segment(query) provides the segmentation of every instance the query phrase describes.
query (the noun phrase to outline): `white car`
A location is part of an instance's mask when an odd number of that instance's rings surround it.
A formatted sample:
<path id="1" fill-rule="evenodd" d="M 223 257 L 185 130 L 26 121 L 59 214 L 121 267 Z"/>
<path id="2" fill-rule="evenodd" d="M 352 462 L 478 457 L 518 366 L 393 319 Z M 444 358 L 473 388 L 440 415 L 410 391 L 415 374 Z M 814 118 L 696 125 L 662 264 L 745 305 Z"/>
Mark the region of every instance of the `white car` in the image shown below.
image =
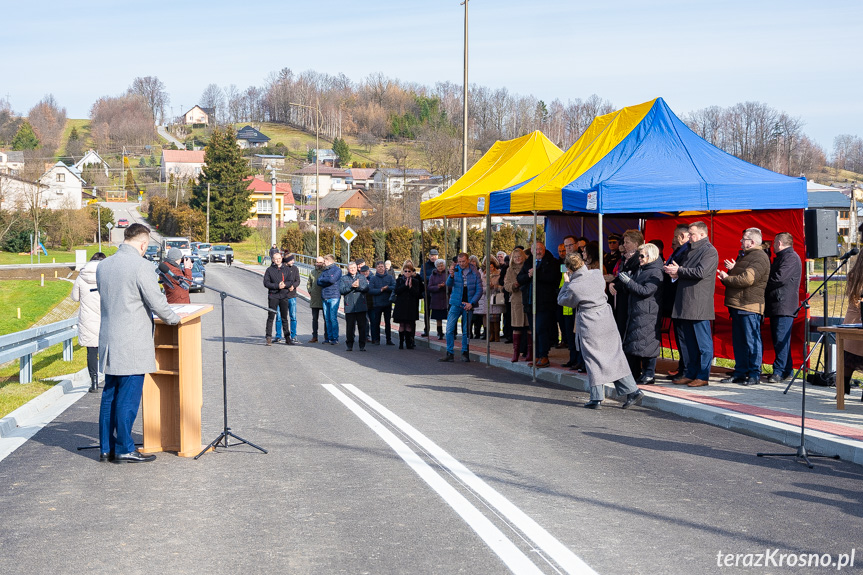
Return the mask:
<path id="1" fill-rule="evenodd" d="M 206 243 L 198 243 L 197 248 L 196 246 L 195 253 L 200 257 L 203 262 L 209 262 L 209 254 L 212 244 Z"/>

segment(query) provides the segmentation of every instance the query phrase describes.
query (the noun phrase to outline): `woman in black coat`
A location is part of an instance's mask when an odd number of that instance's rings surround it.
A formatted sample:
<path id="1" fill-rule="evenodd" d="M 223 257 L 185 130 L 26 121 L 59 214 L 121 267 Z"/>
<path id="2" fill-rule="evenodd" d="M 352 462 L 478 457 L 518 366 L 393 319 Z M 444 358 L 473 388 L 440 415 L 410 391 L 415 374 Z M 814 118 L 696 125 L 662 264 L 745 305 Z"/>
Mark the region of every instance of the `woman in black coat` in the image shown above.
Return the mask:
<path id="1" fill-rule="evenodd" d="M 628 313 L 628 291 L 621 289 L 623 283 L 619 278 L 620 272 L 625 272 L 632 277 L 639 268 L 638 249 L 644 242 L 643 234 L 638 230 L 628 230 L 622 235 L 621 256 L 612 273 L 616 277 L 609 286 L 609 291 L 613 297 L 612 305 L 617 326 L 622 339 L 625 335 Z"/>
<path id="2" fill-rule="evenodd" d="M 394 322 L 399 323 L 399 349 L 414 349 L 415 324 L 419 317 L 419 303 L 424 295 L 422 278 L 415 273 L 415 268 L 411 261 L 407 260 L 403 266 L 401 275 L 397 278 L 394 290 L 395 302 L 392 318 Z"/>
<path id="3" fill-rule="evenodd" d="M 627 321 L 623 339 L 623 349 L 633 375 L 640 385 L 649 385 L 655 383 L 655 373 L 656 359 L 661 351 L 660 315 L 663 286 L 663 262 L 659 257 L 659 249 L 651 243 L 639 246 L 637 259 L 641 263 L 634 275 L 624 272 L 619 274 L 617 280 L 621 286 L 619 293 L 628 293 Z"/>

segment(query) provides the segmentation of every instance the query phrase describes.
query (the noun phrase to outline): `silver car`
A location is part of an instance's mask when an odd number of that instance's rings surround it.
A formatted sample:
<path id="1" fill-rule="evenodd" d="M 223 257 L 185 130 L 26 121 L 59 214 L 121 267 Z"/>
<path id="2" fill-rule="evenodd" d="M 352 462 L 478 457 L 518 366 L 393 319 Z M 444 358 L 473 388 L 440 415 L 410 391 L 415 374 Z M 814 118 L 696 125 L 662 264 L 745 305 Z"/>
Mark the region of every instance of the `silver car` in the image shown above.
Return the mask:
<path id="1" fill-rule="evenodd" d="M 203 262 L 209 262 L 209 254 L 212 244 L 208 243 L 199 243 L 194 251 Z"/>

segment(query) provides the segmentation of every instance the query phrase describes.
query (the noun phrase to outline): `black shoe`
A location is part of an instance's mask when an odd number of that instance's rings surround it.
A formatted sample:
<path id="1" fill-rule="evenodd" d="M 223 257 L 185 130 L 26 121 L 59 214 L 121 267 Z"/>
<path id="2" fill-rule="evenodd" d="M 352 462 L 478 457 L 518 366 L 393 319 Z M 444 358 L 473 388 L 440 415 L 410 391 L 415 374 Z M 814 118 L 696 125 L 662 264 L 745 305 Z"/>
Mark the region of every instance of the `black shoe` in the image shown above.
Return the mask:
<path id="1" fill-rule="evenodd" d="M 348 345 L 346 348 L 346 351 L 351 352 L 353 350 L 353 346 L 352 345 Z"/>
<path id="2" fill-rule="evenodd" d="M 286 337 L 285 340 L 285 345 L 294 345 L 294 340 L 289 337 Z"/>
<path id="3" fill-rule="evenodd" d="M 462 352 L 461 361 L 464 362 L 469 362 L 471 361 L 468 352 L 464 352 L 463 354 Z"/>
<path id="4" fill-rule="evenodd" d="M 142 462 L 149 462 L 153 461 L 157 458 L 154 454 L 146 455 L 136 451 L 131 453 L 121 454 L 115 454 L 114 459 L 114 463 Z"/>
<path id="5" fill-rule="evenodd" d="M 428 337 L 428 335 L 429 335 L 427 331 L 424 331 L 421 336 L 422 337 Z"/>
<path id="6" fill-rule="evenodd" d="M 88 391 L 90 393 L 94 393 L 98 391 L 98 383 L 99 382 L 95 381 L 93 382 L 92 382 L 90 387 Z"/>
<path id="7" fill-rule="evenodd" d="M 561 367 L 568 368 L 573 367 L 573 363 L 571 362 L 567 362 L 562 364 L 561 363 Z"/>
<path id="8" fill-rule="evenodd" d="M 747 380 L 746 379 L 746 378 L 734 376 L 730 376 L 720 380 L 720 383 L 727 384 L 731 383 L 735 383 L 740 384 Z"/>
<path id="9" fill-rule="evenodd" d="M 622 409 L 627 409 L 633 405 L 633 404 L 640 405 L 645 394 L 640 390 L 639 390 L 630 394 L 627 399 L 622 405 Z"/>
<path id="10" fill-rule="evenodd" d="M 743 378 L 739 383 L 744 386 L 748 386 L 755 385 L 760 383 L 760 381 L 758 377 L 749 377 L 747 378 Z"/>
<path id="11" fill-rule="evenodd" d="M 370 342 L 374 345 L 380 346 L 378 345 L 380 345 L 380 341 L 374 341 L 374 340 Z"/>
<path id="12" fill-rule="evenodd" d="M 779 383 L 783 381 L 783 377 L 782 379 L 778 374 L 774 373 L 768 377 L 766 381 L 769 383 Z"/>
<path id="13" fill-rule="evenodd" d="M 273 343 L 279 343 L 281 340 L 281 338 L 277 337 L 275 337 L 272 339 Z"/>
<path id="14" fill-rule="evenodd" d="M 599 400 L 591 400 L 583 406 L 584 408 L 591 409 L 600 409 L 601 407 L 601 401 Z"/>
<path id="15" fill-rule="evenodd" d="M 651 378 L 641 378 L 637 383 L 640 385 L 654 385 L 655 383 L 655 378 L 649 377 Z"/>
<path id="16" fill-rule="evenodd" d="M 365 352 L 366 350 L 367 349 L 363 346 L 360 346 L 359 349 L 360 352 Z"/>
<path id="17" fill-rule="evenodd" d="M 445 357 L 441 358 L 438 359 L 439 362 L 454 362 L 454 355 L 450 353 L 447 353 Z"/>
<path id="18" fill-rule="evenodd" d="M 392 346 L 396 345 L 390 340 L 387 340 L 386 343 L 387 346 Z"/>
<path id="19" fill-rule="evenodd" d="M 100 453 L 99 460 L 101 462 L 103 462 L 114 461 L 115 457 L 115 453 Z"/>

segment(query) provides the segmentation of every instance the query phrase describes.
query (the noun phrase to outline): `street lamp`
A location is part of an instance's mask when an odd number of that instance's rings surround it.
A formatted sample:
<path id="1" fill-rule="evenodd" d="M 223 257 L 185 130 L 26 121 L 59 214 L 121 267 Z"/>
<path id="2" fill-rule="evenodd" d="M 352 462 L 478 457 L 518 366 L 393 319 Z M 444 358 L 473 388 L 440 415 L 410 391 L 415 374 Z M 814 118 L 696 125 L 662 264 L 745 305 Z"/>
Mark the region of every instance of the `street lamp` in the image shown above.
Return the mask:
<path id="1" fill-rule="evenodd" d="M 320 256 L 320 220 L 319 197 L 320 184 L 319 183 L 319 164 L 317 154 L 319 150 L 319 131 L 322 118 L 322 114 L 319 106 L 312 106 L 295 103 L 289 103 L 289 105 L 296 106 L 317 111 L 316 124 L 316 137 L 315 160 L 315 173 L 316 177 L 315 194 L 315 206 L 316 220 L 315 224 L 316 232 L 316 257 Z"/>
<path id="2" fill-rule="evenodd" d="M 469 0 L 464 0 L 461 4 L 465 7 L 464 40 L 464 89 L 463 124 L 463 176 L 468 168 L 468 155 L 467 151 L 468 147 L 468 4 Z M 467 253 L 467 218 L 461 218 L 461 251 Z"/>
<path id="3" fill-rule="evenodd" d="M 271 245 L 276 245 L 277 241 L 276 220 L 275 221 L 276 213 L 276 187 L 277 183 L 276 170 L 272 165 L 268 164 L 265 169 L 265 171 L 270 171 L 271 175 Z"/>

